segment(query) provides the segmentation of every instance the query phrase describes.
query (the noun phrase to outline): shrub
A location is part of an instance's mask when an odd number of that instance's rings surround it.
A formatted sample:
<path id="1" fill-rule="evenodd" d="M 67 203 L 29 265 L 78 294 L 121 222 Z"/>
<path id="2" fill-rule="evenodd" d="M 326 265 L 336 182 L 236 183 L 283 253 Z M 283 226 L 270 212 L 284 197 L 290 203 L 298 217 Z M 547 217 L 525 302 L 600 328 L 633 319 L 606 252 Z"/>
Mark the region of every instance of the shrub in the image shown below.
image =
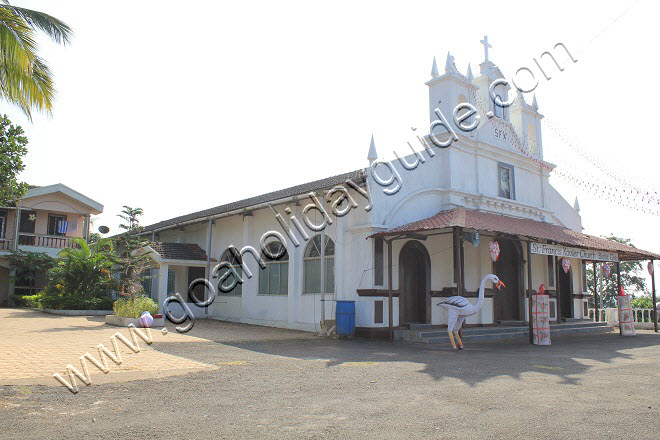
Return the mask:
<path id="1" fill-rule="evenodd" d="M 121 298 L 114 302 L 113 307 L 114 316 L 129 318 L 139 318 L 143 312 L 148 311 L 153 315 L 159 312 L 159 306 L 153 299 L 142 296 L 138 296 L 133 300 L 129 298 Z"/>
<path id="2" fill-rule="evenodd" d="M 14 295 L 13 300 L 14 304 L 19 307 L 38 308 L 42 308 L 41 303 L 42 295 L 43 294 L 39 293 L 34 295 Z"/>
<path id="3" fill-rule="evenodd" d="M 111 310 L 113 301 L 109 296 L 89 297 L 82 297 L 74 293 L 46 290 L 41 293 L 41 299 L 40 303 L 42 308 L 54 310 Z"/>

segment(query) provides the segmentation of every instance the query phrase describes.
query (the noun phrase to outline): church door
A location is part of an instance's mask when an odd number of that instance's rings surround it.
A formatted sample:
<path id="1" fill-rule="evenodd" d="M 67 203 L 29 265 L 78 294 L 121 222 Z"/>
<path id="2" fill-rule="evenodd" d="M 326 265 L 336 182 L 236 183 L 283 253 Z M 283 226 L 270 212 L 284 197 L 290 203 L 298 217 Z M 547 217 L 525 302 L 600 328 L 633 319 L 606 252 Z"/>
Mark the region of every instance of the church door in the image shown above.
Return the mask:
<path id="1" fill-rule="evenodd" d="M 420 242 L 410 241 L 404 245 L 401 251 L 399 259 L 399 284 L 401 292 L 399 299 L 399 318 L 400 324 L 415 323 L 430 323 L 430 297 L 429 293 L 430 285 L 430 258 L 424 246 Z"/>
<path id="2" fill-rule="evenodd" d="M 559 264 L 558 266 L 559 276 L 559 297 L 561 313 L 560 318 L 573 318 L 572 284 L 572 275 L 571 270 L 566 274 Z"/>
<path id="3" fill-rule="evenodd" d="M 494 265 L 494 272 L 506 286 L 500 290 L 495 292 L 494 301 L 494 307 L 495 321 L 517 321 L 521 320 L 521 316 L 520 311 L 521 307 L 520 274 L 521 269 L 520 254 L 520 250 L 512 240 L 499 238 L 500 254 L 498 260 Z"/>

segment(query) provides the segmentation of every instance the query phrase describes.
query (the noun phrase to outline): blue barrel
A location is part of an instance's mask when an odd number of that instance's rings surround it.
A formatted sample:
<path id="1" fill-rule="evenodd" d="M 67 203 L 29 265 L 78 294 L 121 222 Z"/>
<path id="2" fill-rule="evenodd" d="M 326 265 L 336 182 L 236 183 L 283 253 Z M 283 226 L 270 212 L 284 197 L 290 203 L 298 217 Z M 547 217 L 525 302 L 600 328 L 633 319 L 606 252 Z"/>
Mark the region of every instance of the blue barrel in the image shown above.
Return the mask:
<path id="1" fill-rule="evenodd" d="M 336 301 L 336 319 L 337 335 L 341 337 L 353 337 L 355 334 L 355 301 Z"/>

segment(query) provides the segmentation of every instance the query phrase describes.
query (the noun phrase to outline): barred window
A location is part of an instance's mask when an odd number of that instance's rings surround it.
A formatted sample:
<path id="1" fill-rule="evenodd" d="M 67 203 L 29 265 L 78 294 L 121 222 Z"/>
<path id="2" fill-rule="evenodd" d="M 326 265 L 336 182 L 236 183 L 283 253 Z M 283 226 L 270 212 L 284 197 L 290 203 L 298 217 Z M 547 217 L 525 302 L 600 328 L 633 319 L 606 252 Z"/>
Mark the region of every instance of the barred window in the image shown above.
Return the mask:
<path id="1" fill-rule="evenodd" d="M 242 265 L 242 258 L 239 253 L 228 248 L 221 256 L 221 262 L 228 262 L 233 269 L 233 273 L 229 268 L 223 267 L 218 272 L 218 277 L 221 281 L 224 277 L 222 287 L 227 288 L 234 284 L 235 284 L 233 288 L 226 292 L 219 289 L 219 295 L 242 296 L 242 282 L 243 278 Z M 240 277 L 240 280 L 236 280 L 234 273 Z M 226 272 L 230 273 L 224 279 Z"/>
<path id="2" fill-rule="evenodd" d="M 266 267 L 260 270 L 259 275 L 259 295 L 288 295 L 288 280 L 289 256 L 286 249 L 282 243 L 278 241 L 274 241 L 266 245 L 266 252 L 262 252 L 262 257 L 265 263 Z M 275 259 L 271 259 L 268 254 L 279 257 Z"/>
<path id="3" fill-rule="evenodd" d="M 304 267 L 304 293 L 321 293 L 321 235 L 315 235 L 308 244 L 305 250 L 303 259 Z M 335 288 L 334 281 L 334 265 L 335 243 L 326 235 L 324 235 L 324 248 L 325 280 L 325 293 L 334 293 Z"/>

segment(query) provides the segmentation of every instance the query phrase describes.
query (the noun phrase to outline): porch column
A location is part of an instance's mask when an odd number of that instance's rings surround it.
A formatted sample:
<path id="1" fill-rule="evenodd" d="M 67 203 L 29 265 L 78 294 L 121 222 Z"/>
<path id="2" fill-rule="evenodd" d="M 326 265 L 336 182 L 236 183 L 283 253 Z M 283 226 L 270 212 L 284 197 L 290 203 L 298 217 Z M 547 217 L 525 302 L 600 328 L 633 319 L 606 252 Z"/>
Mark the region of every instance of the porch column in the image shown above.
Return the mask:
<path id="1" fill-rule="evenodd" d="M 16 211 L 15 224 L 14 235 L 14 239 L 13 250 L 18 250 L 19 232 L 20 219 L 21 213 L 21 209 L 17 207 Z"/>
<path id="2" fill-rule="evenodd" d="M 158 296 L 158 302 L 159 308 L 162 314 L 163 305 L 166 298 L 168 294 L 167 290 L 168 284 L 168 278 L 169 264 L 161 264 L 159 268 Z"/>
<path id="3" fill-rule="evenodd" d="M 208 282 L 212 284 L 211 279 L 211 258 L 212 248 L 213 226 L 214 222 L 211 217 L 209 220 L 209 226 L 207 240 L 207 247 L 206 251 L 207 255 L 206 268 L 206 278 Z M 208 307 L 204 307 L 204 313 L 206 317 L 208 314 Z M 204 297 L 204 302 L 208 299 L 205 292 Z"/>
<path id="4" fill-rule="evenodd" d="M 598 296 L 597 285 L 598 283 L 596 266 L 596 262 L 594 260 L 593 265 L 594 289 L 594 304 L 595 314 L 594 319 L 596 322 L 600 322 L 599 321 Z M 586 270 L 586 264 L 584 267 L 585 267 Z M 585 273 L 585 277 L 586 279 L 586 275 Z"/>
<path id="5" fill-rule="evenodd" d="M 394 341 L 393 330 L 393 308 L 392 275 L 392 239 L 388 240 L 383 240 L 387 243 L 388 265 L 388 323 L 389 341 L 392 342 Z"/>
<path id="6" fill-rule="evenodd" d="M 559 258 L 556 256 L 554 257 L 555 261 L 555 287 L 557 312 L 556 319 L 557 324 L 561 323 L 562 312 L 561 309 L 561 303 L 559 277 L 560 277 L 559 273 L 560 267 Z"/>
<path id="7" fill-rule="evenodd" d="M 654 330 L 657 334 L 658 330 L 658 319 L 657 315 L 656 296 L 655 282 L 654 271 L 655 271 L 654 264 L 654 260 L 651 260 L 652 269 L 653 269 L 651 274 L 652 286 L 652 298 L 653 314 Z"/>
<path id="8" fill-rule="evenodd" d="M 534 343 L 533 342 L 533 328 L 532 305 L 532 260 L 531 245 L 531 241 L 528 240 L 527 245 L 527 281 L 528 311 L 528 317 L 529 339 L 530 344 Z"/>

